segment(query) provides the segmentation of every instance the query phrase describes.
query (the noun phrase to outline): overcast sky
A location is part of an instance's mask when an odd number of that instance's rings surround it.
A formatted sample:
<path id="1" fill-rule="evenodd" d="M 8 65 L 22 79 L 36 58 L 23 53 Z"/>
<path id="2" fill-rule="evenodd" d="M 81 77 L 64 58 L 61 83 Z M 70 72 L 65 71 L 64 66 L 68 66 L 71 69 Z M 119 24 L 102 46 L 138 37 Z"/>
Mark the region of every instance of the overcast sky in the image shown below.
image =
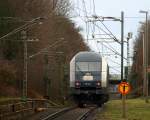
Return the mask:
<path id="1" fill-rule="evenodd" d="M 124 39 L 126 39 L 128 31 L 129 32 L 133 32 L 133 38 L 134 39 L 130 40 L 130 48 L 131 46 L 130 52 L 132 56 L 132 54 L 133 48 L 132 50 L 133 44 L 133 42 L 138 30 L 139 26 L 139 21 L 144 21 L 145 19 L 145 15 L 138 12 L 141 10 L 149 11 L 150 9 L 150 0 L 79 0 L 72 0 L 74 9 L 73 14 L 81 17 L 77 17 L 73 18 L 73 19 L 78 27 L 79 26 L 84 29 L 83 30 L 82 33 L 85 39 L 86 39 L 87 34 L 86 29 L 86 25 L 84 21 L 87 19 L 83 16 L 91 16 L 94 14 L 96 14 L 98 16 L 110 16 L 120 18 L 121 14 L 121 11 L 124 11 L 125 19 L 124 35 Z M 112 51 L 106 48 L 106 46 L 107 44 L 107 47 L 111 47 L 120 53 L 120 46 L 116 43 L 109 44 L 103 43 L 105 46 L 101 44 L 95 44 L 98 42 L 94 41 L 90 41 L 87 43 L 89 43 L 91 47 L 94 51 L 98 52 L 98 51 L 106 53 L 113 53 Z M 110 69 L 112 73 L 119 73 L 120 69 L 120 57 L 116 55 L 112 55 L 110 56 L 106 56 L 110 65 L 110 66 L 115 67 L 115 71 L 114 69 Z M 118 22 L 110 22 L 106 21 L 104 23 L 119 40 L 120 38 L 120 23 Z M 89 25 L 89 33 L 88 35 L 90 39 L 92 36 L 92 34 L 96 34 L 102 33 L 98 28 L 94 27 L 93 26 L 91 22 Z M 100 22 L 97 22 L 96 24 L 105 30 L 103 26 Z M 125 50 L 125 58 L 126 56 L 126 44 L 124 48 Z M 126 60 L 124 62 L 125 64 L 123 65 L 126 65 Z M 100 37 L 105 37 L 103 36 L 97 36 Z M 94 1 L 95 5 L 94 6 L 93 2 Z M 116 62 L 118 63 L 114 63 L 114 61 Z M 97 37 L 96 35 L 94 36 Z M 94 9 L 95 6 L 95 10 Z"/>

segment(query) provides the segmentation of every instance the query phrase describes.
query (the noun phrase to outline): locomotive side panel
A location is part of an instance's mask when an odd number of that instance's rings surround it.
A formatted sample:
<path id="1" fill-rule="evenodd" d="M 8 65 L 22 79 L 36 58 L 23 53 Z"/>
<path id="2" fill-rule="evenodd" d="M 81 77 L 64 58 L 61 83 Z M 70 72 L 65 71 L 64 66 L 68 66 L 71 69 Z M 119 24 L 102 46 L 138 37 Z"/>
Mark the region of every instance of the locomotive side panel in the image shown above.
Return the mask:
<path id="1" fill-rule="evenodd" d="M 108 70 L 108 66 L 107 62 L 105 58 L 102 58 L 102 78 L 101 76 L 102 83 L 102 87 L 108 88 L 106 87 L 108 87 L 108 75 L 107 77 L 108 73 L 107 74 Z"/>
<path id="2" fill-rule="evenodd" d="M 70 63 L 70 88 L 74 88 L 75 86 L 75 58 L 74 56 Z"/>

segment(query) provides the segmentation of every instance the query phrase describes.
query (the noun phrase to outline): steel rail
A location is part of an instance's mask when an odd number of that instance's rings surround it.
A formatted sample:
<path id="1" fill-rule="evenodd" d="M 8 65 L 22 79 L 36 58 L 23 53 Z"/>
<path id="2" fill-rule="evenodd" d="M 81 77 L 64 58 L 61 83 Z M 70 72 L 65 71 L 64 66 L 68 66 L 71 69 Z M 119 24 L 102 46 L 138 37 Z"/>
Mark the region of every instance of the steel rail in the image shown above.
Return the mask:
<path id="1" fill-rule="evenodd" d="M 56 118 L 63 114 L 76 108 L 78 107 L 68 107 L 70 108 L 65 108 L 59 111 L 49 115 L 44 118 L 40 119 L 43 120 L 47 120 L 51 119 L 51 120 Z"/>
<path id="2" fill-rule="evenodd" d="M 95 107 L 86 112 L 77 119 L 78 120 L 86 120 L 91 114 L 92 113 L 99 107 Z"/>

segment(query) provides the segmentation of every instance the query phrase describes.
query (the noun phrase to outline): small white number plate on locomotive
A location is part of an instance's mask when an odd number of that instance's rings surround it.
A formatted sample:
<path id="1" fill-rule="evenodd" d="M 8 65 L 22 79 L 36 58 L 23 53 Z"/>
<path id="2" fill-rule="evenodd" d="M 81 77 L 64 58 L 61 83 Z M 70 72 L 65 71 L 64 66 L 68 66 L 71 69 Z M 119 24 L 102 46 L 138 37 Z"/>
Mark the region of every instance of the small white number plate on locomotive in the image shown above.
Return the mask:
<path id="1" fill-rule="evenodd" d="M 92 81 L 93 80 L 93 76 L 83 76 L 83 80 L 87 81 L 85 80 L 89 81 Z"/>

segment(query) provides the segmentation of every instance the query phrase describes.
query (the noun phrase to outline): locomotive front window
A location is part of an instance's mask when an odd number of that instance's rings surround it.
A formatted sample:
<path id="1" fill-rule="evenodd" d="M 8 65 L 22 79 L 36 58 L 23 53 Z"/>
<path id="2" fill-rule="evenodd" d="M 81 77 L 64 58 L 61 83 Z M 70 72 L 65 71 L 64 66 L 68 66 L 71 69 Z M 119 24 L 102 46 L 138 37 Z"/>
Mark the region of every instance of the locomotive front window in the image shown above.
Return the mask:
<path id="1" fill-rule="evenodd" d="M 100 71 L 100 62 L 76 62 L 76 71 Z"/>

